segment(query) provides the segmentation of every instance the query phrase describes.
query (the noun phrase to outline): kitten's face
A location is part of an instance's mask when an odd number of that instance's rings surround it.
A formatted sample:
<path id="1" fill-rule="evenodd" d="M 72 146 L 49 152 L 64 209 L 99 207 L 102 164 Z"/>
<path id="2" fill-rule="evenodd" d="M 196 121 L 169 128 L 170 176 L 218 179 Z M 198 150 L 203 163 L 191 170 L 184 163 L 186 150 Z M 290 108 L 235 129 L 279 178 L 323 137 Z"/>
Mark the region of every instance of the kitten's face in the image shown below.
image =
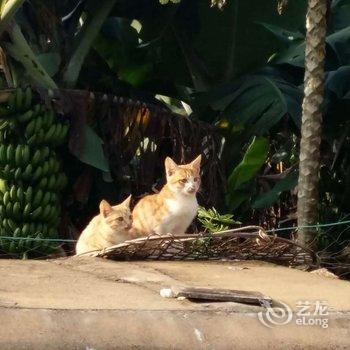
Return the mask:
<path id="1" fill-rule="evenodd" d="M 167 183 L 169 187 L 172 192 L 189 196 L 196 194 L 200 186 L 201 181 L 200 176 L 200 170 L 201 154 L 195 160 L 188 164 L 182 165 L 177 165 L 171 158 L 167 157 L 165 161 L 165 166 L 167 179 Z"/>
<path id="2" fill-rule="evenodd" d="M 100 213 L 104 220 L 105 224 L 115 231 L 130 230 L 132 223 L 132 218 L 130 209 L 130 205 L 131 195 L 125 201 L 118 205 L 112 206 L 106 201 L 102 200 L 100 204 Z"/>

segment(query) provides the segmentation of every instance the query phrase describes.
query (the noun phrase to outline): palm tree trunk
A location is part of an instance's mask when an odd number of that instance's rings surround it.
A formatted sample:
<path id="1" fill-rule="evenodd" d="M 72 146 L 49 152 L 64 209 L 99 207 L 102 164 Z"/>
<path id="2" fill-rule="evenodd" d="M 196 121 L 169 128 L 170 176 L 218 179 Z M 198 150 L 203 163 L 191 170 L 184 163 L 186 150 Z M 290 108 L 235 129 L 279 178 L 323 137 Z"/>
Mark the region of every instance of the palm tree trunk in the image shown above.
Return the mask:
<path id="1" fill-rule="evenodd" d="M 314 225 L 317 221 L 318 217 L 318 190 L 320 145 L 321 139 L 322 111 L 324 96 L 324 72 L 325 48 L 327 0 L 309 0 L 306 18 L 306 27 L 307 31 L 306 38 L 305 63 L 304 95 L 300 150 L 299 180 L 298 187 L 298 226 Z M 302 244 L 315 249 L 315 242 L 316 230 L 311 228 L 300 228 L 298 234 L 298 241 Z"/>

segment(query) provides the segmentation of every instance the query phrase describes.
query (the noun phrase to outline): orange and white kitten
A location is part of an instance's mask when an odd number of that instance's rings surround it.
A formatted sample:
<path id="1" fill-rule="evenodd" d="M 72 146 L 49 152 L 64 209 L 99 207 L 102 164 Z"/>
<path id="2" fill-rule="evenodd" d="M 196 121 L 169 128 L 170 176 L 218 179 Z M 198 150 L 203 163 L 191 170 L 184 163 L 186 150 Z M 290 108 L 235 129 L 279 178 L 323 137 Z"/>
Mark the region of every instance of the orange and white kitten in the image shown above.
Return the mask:
<path id="1" fill-rule="evenodd" d="M 130 204 L 131 196 L 130 196 L 119 205 L 111 206 L 106 200 L 102 200 L 99 207 L 100 211 L 99 215 L 95 216 L 84 230 L 80 236 L 76 246 L 76 254 L 80 254 L 96 250 L 98 250 L 121 243 L 130 238 L 129 231 L 131 227 L 132 219 L 130 208 Z"/>
<path id="2" fill-rule="evenodd" d="M 131 233 L 134 237 L 143 236 L 155 233 L 161 235 L 169 233 L 176 235 L 183 235 L 197 214 L 198 206 L 196 194 L 200 186 L 200 172 L 201 154 L 194 160 L 190 164 L 178 165 L 168 156 L 165 160 L 165 166 L 167 182 L 160 192 L 156 194 L 146 196 L 139 201 L 132 212 L 133 222 Z"/>

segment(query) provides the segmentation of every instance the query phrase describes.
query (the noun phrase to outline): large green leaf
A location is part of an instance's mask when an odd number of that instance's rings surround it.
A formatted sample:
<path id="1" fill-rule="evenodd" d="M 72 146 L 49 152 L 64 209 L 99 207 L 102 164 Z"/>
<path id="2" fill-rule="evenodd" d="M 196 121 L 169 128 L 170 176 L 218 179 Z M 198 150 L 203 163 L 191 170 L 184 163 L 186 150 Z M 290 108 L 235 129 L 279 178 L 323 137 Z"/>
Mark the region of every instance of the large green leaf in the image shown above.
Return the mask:
<path id="1" fill-rule="evenodd" d="M 132 20 L 127 19 L 118 17 L 110 17 L 104 22 L 101 32 L 107 37 L 116 40 L 115 44 L 122 47 L 124 50 L 130 48 L 135 48 L 138 44 L 138 33 L 136 29 L 132 25 Z"/>
<path id="2" fill-rule="evenodd" d="M 334 32 L 340 30 L 349 26 L 350 22 L 350 0 L 345 0 L 347 1 L 332 1 L 332 15 L 329 22 L 328 27 L 330 31 Z"/>
<path id="3" fill-rule="evenodd" d="M 132 26 L 132 22 L 133 21 L 117 17 L 110 17 L 103 25 L 101 33 L 93 44 L 96 51 L 105 61 L 109 67 L 117 76 L 120 80 L 128 83 L 134 86 L 140 86 L 148 80 L 154 77 L 153 67 L 150 59 L 147 55 L 147 50 L 139 47 L 138 36 L 138 31 Z"/>
<path id="4" fill-rule="evenodd" d="M 280 194 L 285 191 L 288 191 L 292 189 L 297 185 L 298 177 L 298 172 L 294 171 L 289 174 L 275 185 L 272 190 L 262 194 L 256 198 L 252 205 L 252 208 L 257 209 L 266 207 L 270 206 L 276 202 L 279 198 Z"/>
<path id="5" fill-rule="evenodd" d="M 342 29 L 328 36 L 327 35 L 326 41 L 329 46 L 333 49 L 337 56 L 339 64 L 342 65 L 350 64 L 350 26 L 347 27 Z"/>
<path id="6" fill-rule="evenodd" d="M 206 64 L 212 69 L 212 75 L 216 77 L 223 77 L 227 81 L 244 73 L 254 68 L 259 67 L 265 64 L 267 60 L 275 50 L 280 48 L 279 42 L 275 40 L 271 40 L 271 36 L 267 31 L 263 31 L 257 21 L 268 23 L 276 26 L 283 25 L 293 31 L 304 25 L 305 20 L 306 0 L 296 0 L 290 1 L 288 6 L 282 15 L 279 15 L 277 11 L 277 5 L 275 0 L 232 0 L 227 2 L 227 5 L 223 11 L 210 9 L 205 1 L 199 1 L 199 17 L 202 24 L 203 24 L 195 37 L 194 44 L 201 57 L 205 57 Z M 231 75 L 226 75 L 228 65 L 233 65 Z"/>
<path id="7" fill-rule="evenodd" d="M 262 166 L 265 163 L 269 148 L 269 143 L 267 138 L 261 137 L 254 137 L 252 141 L 244 155 L 242 161 L 235 168 L 232 172 L 228 179 L 228 188 L 229 192 L 234 191 L 238 189 L 245 183 L 251 180 Z"/>
<path id="8" fill-rule="evenodd" d="M 296 42 L 287 49 L 274 55 L 274 56 L 271 61 L 272 64 L 288 64 L 296 67 L 303 68 L 304 68 L 305 54 L 305 44 L 304 40 L 297 40 Z"/>
<path id="9" fill-rule="evenodd" d="M 289 46 L 292 43 L 297 40 L 303 40 L 305 36 L 301 33 L 297 31 L 291 31 L 272 24 L 265 23 L 261 22 L 260 24 L 266 29 L 270 32 L 280 41 L 285 44 Z"/>
<path id="10" fill-rule="evenodd" d="M 350 0 L 333 0 L 331 5 L 332 11 L 335 8 L 350 4 Z"/>
<path id="11" fill-rule="evenodd" d="M 254 137 L 247 150 L 246 151 L 242 160 L 234 169 L 228 179 L 228 189 L 226 198 L 226 202 L 230 210 L 233 210 L 250 198 L 250 191 L 244 188 L 254 177 L 266 160 L 269 148 L 269 143 L 267 139 L 262 137 Z"/>
<path id="12" fill-rule="evenodd" d="M 48 74 L 52 78 L 59 70 L 61 59 L 60 55 L 57 53 L 44 53 L 42 54 L 36 56 L 36 57 L 38 61 L 42 66 Z"/>
<path id="13" fill-rule="evenodd" d="M 249 191 L 243 190 L 237 190 L 235 191 L 227 194 L 226 199 L 226 203 L 230 211 L 231 210 L 232 211 L 239 207 L 242 204 L 247 201 L 251 197 L 251 193 Z"/>
<path id="14" fill-rule="evenodd" d="M 102 146 L 103 142 L 100 138 L 89 126 L 85 125 L 84 128 L 84 142 L 82 146 L 77 155 L 78 159 L 83 162 L 101 170 L 105 172 L 109 172 L 108 162 L 103 152 Z"/>
<path id="15" fill-rule="evenodd" d="M 144 42 L 154 42 L 153 50 L 160 53 L 156 62 L 156 69 L 158 77 L 172 81 L 180 85 L 184 85 L 203 89 L 209 82 L 210 86 L 219 81 L 229 81 L 247 72 L 260 67 L 264 65 L 268 59 L 280 46 L 279 42 L 271 39 L 271 34 L 261 29 L 257 21 L 265 22 L 278 26 L 285 25 L 291 31 L 295 31 L 305 23 L 305 16 L 306 0 L 291 0 L 282 16 L 278 14 L 276 0 L 229 0 L 223 11 L 209 7 L 207 1 L 182 1 L 179 6 L 155 6 L 156 1 L 149 5 L 140 14 L 147 13 L 140 20 L 142 24 L 141 36 Z M 129 1 L 129 6 L 142 7 L 133 4 Z M 174 12 L 169 16 L 170 11 Z"/>
<path id="16" fill-rule="evenodd" d="M 347 95 L 347 94 L 350 90 L 350 65 L 346 65 L 348 66 L 343 66 L 339 68 L 335 71 L 328 72 L 326 80 L 326 90 L 332 92 L 336 94 L 338 98 L 342 98 Z"/>
<path id="17" fill-rule="evenodd" d="M 90 1 L 90 15 L 82 27 L 82 28 L 77 36 L 77 45 L 75 50 L 70 59 L 63 77 L 63 79 L 67 86 L 71 88 L 75 86 L 76 83 L 83 64 L 88 53 L 104 22 L 115 4 L 116 0 L 107 0 L 99 2 Z"/>
<path id="18" fill-rule="evenodd" d="M 224 110 L 223 115 L 227 119 L 231 120 L 234 125 L 243 125 L 250 130 L 251 134 L 263 135 L 273 127 L 284 115 L 289 114 L 299 127 L 301 118 L 301 109 L 302 93 L 299 88 L 282 80 L 275 80 L 265 76 L 247 76 L 241 85 L 237 86 L 230 96 L 231 102 L 228 107 Z"/>
<path id="19" fill-rule="evenodd" d="M 254 133 L 263 134 L 279 121 L 284 115 L 289 114 L 297 126 L 300 126 L 301 117 L 302 89 L 278 77 L 271 76 L 263 71 L 261 75 L 247 75 L 232 83 L 227 83 L 212 89 L 204 93 L 197 93 L 192 95 L 193 101 L 196 107 L 210 105 L 213 110 L 222 111 L 222 117 L 231 121 L 235 125 L 245 125 Z"/>
<path id="20" fill-rule="evenodd" d="M 326 39 L 327 47 L 327 60 L 326 65 L 331 65 L 334 69 L 334 54 L 336 55 L 337 65 L 350 64 L 350 21 L 350 1 L 333 1 L 328 34 Z M 288 45 L 287 49 L 277 53 L 271 58 L 271 63 L 278 64 L 288 64 L 293 66 L 302 68 L 304 67 L 305 53 L 305 41 L 303 36 L 280 28 L 278 28 L 270 24 L 263 24 L 265 28 L 274 33 L 274 35 L 280 39 L 286 36 L 288 39 L 288 34 L 295 39 L 289 42 L 294 44 Z M 285 43 L 289 41 L 284 40 Z"/>

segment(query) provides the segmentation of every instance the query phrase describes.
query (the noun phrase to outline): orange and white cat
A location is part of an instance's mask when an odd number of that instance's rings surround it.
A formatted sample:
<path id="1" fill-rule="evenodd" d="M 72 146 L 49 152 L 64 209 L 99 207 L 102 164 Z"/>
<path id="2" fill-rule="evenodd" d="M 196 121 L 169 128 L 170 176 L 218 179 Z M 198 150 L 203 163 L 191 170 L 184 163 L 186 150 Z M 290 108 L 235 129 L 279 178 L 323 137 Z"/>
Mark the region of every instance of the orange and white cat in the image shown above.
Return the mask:
<path id="1" fill-rule="evenodd" d="M 161 235 L 170 233 L 174 235 L 180 235 L 184 234 L 197 214 L 198 206 L 196 194 L 199 189 L 201 180 L 200 177 L 200 172 L 201 154 L 194 160 L 190 164 L 178 165 L 168 156 L 165 161 L 166 178 L 167 182 L 160 192 L 156 194 L 146 196 L 139 201 L 133 210 L 132 217 L 133 222 L 131 233 L 134 237 L 146 236 L 153 233 Z"/>
<path id="2" fill-rule="evenodd" d="M 79 238 L 76 247 L 76 254 L 80 254 L 96 250 L 100 250 L 107 247 L 115 245 L 131 238 L 129 235 L 129 231 L 131 227 L 132 219 L 130 208 L 131 195 L 119 205 L 111 206 L 106 200 L 102 200 L 99 207 L 100 213 L 92 219 Z"/>

